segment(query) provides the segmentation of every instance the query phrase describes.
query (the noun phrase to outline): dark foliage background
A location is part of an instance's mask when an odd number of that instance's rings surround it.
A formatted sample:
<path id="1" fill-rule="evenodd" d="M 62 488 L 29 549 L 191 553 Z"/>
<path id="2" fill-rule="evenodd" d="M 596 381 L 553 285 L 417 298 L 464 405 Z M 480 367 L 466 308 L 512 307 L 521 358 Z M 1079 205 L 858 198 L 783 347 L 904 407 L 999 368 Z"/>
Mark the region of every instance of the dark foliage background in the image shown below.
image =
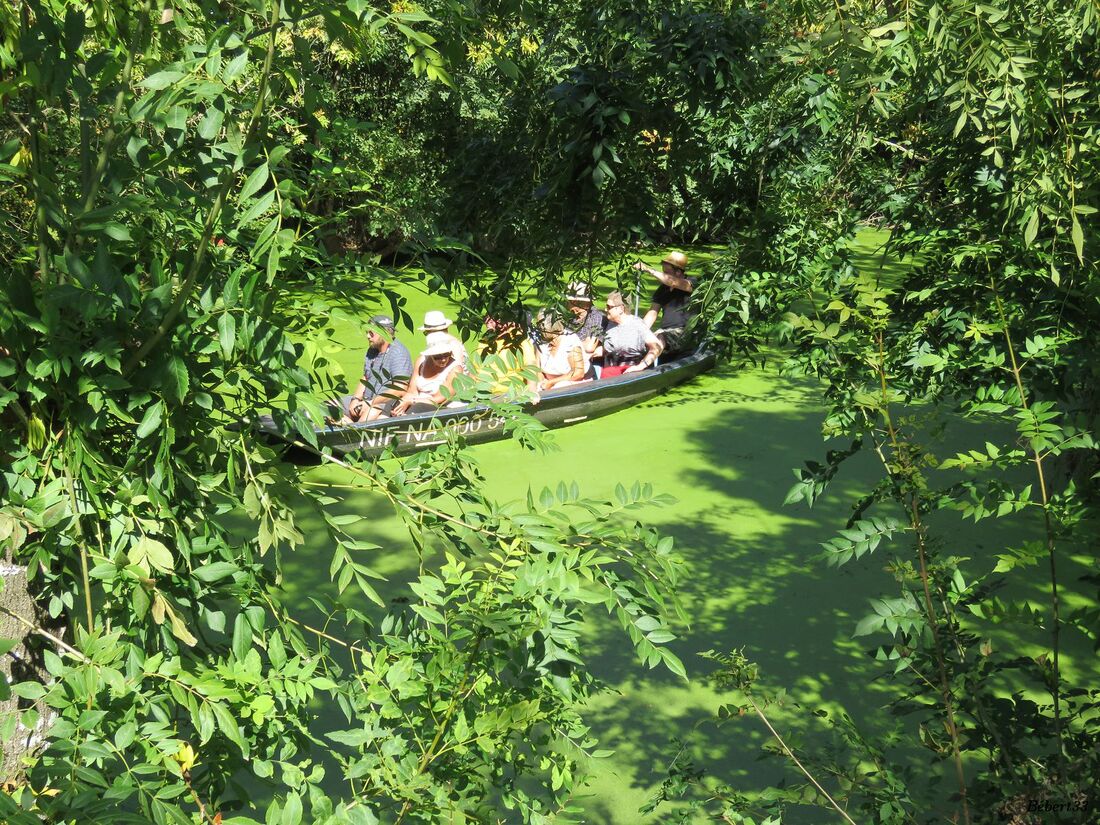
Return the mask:
<path id="1" fill-rule="evenodd" d="M 303 342 L 325 328 L 329 309 L 401 308 L 386 261 L 417 259 L 473 329 L 486 311 L 512 313 L 523 298 L 554 295 L 568 275 L 619 277 L 637 243 L 720 245 L 696 295 L 707 343 L 727 357 L 754 357 L 778 341 L 786 368 L 821 379 L 830 450 L 801 469 L 787 502 L 811 507 L 854 454 L 871 450 L 882 470 L 815 564 L 886 563 L 897 579 L 858 626 L 916 731 L 912 742 L 868 743 L 850 718 L 823 720 L 836 747 L 809 753 L 772 731 L 793 780 L 764 794 L 741 794 L 678 757 L 653 806 L 677 796 L 731 821 L 777 821 L 802 804 L 878 822 L 979 821 L 992 809 L 1026 823 L 1031 804 L 1063 804 L 1069 822 L 1098 771 L 1096 686 L 1068 681 L 1060 663 L 1066 645 L 1097 645 L 1096 577 L 1068 583 L 1058 575 L 1066 553 L 1095 555 L 1100 289 L 1097 260 L 1100 11 L 1093 0 L 852 2 L 492 3 L 142 3 L 27 1 L 0 6 L 0 262 L 0 455 L 4 456 L 0 537 L 7 562 L 27 573 L 36 613 L 3 609 L 32 638 L 6 641 L 7 654 L 38 658 L 38 675 L 2 683 L 5 741 L 32 755 L 20 787 L 0 800 L 10 821 L 226 821 L 250 796 L 239 775 L 270 784 L 270 821 L 360 822 L 509 815 L 532 823 L 566 817 L 581 753 L 593 749 L 575 702 L 592 690 L 575 629 L 591 603 L 614 611 L 643 662 L 683 669 L 665 647 L 677 565 L 667 542 L 623 515 L 653 491 L 624 489 L 616 502 L 591 502 L 566 486 L 516 512 L 484 499 L 476 471 L 456 448 L 413 459 L 385 478 L 368 466 L 351 470 L 408 518 L 414 548 L 434 536 L 454 552 L 445 569 L 422 571 L 408 610 L 366 612 L 349 602 L 327 606 L 333 623 L 371 639 L 361 646 L 304 624 L 277 602 L 278 555 L 302 543 L 295 509 L 330 504 L 267 448 L 225 425 L 256 407 L 272 407 L 307 440 L 331 382 L 323 349 Z M 732 698 L 723 716 L 767 719 L 779 692 L 736 651 L 714 652 L 714 670 Z M 350 727 L 337 735 L 349 798 L 324 797 L 309 704 L 319 691 L 340 704 Z M 950 518 L 989 519 L 1031 514 L 1042 540 L 994 548 L 953 546 Z M 919 420 L 931 408 L 1014 434 L 945 458 Z M 372 599 L 371 570 L 343 523 L 325 517 L 338 588 Z M 868 223 L 890 229 L 887 253 L 909 263 L 890 277 L 853 265 L 849 242 Z M 990 647 L 991 626 L 1013 627 L 1041 656 Z M 928 754 L 919 776 L 900 770 L 894 747 Z M 246 512 L 253 528 L 241 537 L 223 523 L 227 512 Z M 25 747 L 39 719 L 50 747 Z"/>

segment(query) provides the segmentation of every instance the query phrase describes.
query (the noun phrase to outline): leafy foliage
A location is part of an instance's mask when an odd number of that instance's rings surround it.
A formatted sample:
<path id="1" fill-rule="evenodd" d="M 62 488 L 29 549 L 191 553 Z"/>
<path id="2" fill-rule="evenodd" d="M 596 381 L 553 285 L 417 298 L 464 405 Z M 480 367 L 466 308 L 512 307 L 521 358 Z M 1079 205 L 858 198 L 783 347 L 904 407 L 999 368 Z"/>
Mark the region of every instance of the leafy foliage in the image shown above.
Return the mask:
<path id="1" fill-rule="evenodd" d="M 829 564 L 851 564 L 888 549 L 898 592 L 875 599 L 854 632 L 883 642 L 870 652 L 885 666 L 898 711 L 918 720 L 921 744 L 944 772 L 910 777 L 891 808 L 873 780 L 850 778 L 841 755 L 804 749 L 781 753 L 793 766 L 816 764 L 815 776 L 876 822 L 982 821 L 988 810 L 1024 818 L 1029 804 L 1062 804 L 1077 812 L 1087 791 L 1076 778 L 1096 773 L 1096 694 L 1087 678 L 1071 679 L 1061 665 L 1066 648 L 1097 645 L 1097 625 L 1068 620 L 1064 565 L 1070 553 L 1096 554 L 1081 530 L 1095 529 L 1097 499 L 1095 330 L 1098 319 L 1095 221 L 1097 202 L 1097 78 L 1090 54 L 1100 28 L 1095 3 L 912 2 L 901 4 L 789 4 L 768 8 L 769 42 L 758 47 L 782 57 L 770 70 L 774 85 L 744 109 L 743 133 L 767 110 L 775 136 L 747 240 L 731 245 L 707 307 L 715 345 L 729 352 L 757 348 L 763 335 L 779 335 L 789 346 L 786 369 L 820 378 L 827 407 L 822 432 L 855 445 L 799 470 L 787 503 L 818 500 L 857 450 L 874 453 L 882 478 L 853 505 L 853 517 L 822 555 Z M 1013 517 L 1019 540 L 995 548 L 961 545 L 950 524 L 958 516 L 979 521 Z M 891 234 L 882 258 L 906 261 L 887 270 L 855 257 L 850 241 L 858 221 L 884 224 Z M 819 795 L 799 798 L 770 790 L 780 802 L 761 813 L 757 799 L 718 797 L 726 818 L 780 816 L 798 803 L 833 808 Z M 851 738 L 846 750 L 876 760 L 878 777 L 891 776 L 890 754 Z M 939 458 L 945 427 L 974 443 L 946 460 Z M 990 640 L 995 628 L 1016 638 L 1019 646 L 1002 649 Z M 939 781 L 950 782 L 955 796 L 940 802 Z"/>
<path id="2" fill-rule="evenodd" d="M 372 267 L 331 259 L 313 238 L 328 224 L 315 205 L 319 187 L 349 185 L 325 161 L 327 148 L 302 149 L 303 110 L 331 67 L 313 61 L 318 42 L 341 55 L 368 54 L 380 38 L 402 43 L 413 72 L 448 81 L 425 14 L 351 3 L 144 4 L 38 2 L 3 7 L 0 92 L 4 99 L 4 263 L 0 314 L 0 454 L 5 455 L 0 537 L 6 559 L 25 565 L 45 615 L 16 617 L 41 641 L 48 679 L 19 681 L 9 689 L 28 705 L 3 720 L 5 739 L 38 727 L 45 742 L 27 757 L 25 780 L 0 795 L 5 822 L 255 822 L 318 822 L 431 821 L 507 809 L 534 823 L 567 805 L 594 744 L 578 714 L 578 702 L 595 689 L 577 641 L 577 625 L 593 604 L 617 616 L 643 663 L 684 670 L 668 649 L 668 588 L 677 575 L 672 546 L 628 516 L 639 504 L 661 502 L 650 490 L 623 491 L 617 502 L 591 501 L 573 489 L 510 506 L 485 499 L 475 470 L 455 443 L 411 460 L 348 467 L 362 487 L 387 498 L 406 522 L 423 564 L 407 601 L 386 605 L 374 588 L 373 545 L 351 534 L 360 517 L 335 514 L 336 498 L 316 490 L 248 429 L 228 426 L 264 407 L 308 443 L 334 385 L 323 339 L 331 305 L 349 314 L 387 303 L 400 316 L 400 299 Z M 308 543 L 329 549 L 336 600 L 318 628 L 281 599 L 282 556 Z M 348 726 L 321 739 L 316 703 L 336 702 Z M 447 562 L 436 571 L 427 563 L 429 546 L 445 549 Z M 333 771 L 349 782 L 345 798 L 329 796 Z M 306 537 L 300 519 L 311 512 L 324 528 Z M 314 281 L 313 295 L 284 289 L 294 279 Z M 344 755 L 336 766 L 325 756 L 334 741 Z"/>

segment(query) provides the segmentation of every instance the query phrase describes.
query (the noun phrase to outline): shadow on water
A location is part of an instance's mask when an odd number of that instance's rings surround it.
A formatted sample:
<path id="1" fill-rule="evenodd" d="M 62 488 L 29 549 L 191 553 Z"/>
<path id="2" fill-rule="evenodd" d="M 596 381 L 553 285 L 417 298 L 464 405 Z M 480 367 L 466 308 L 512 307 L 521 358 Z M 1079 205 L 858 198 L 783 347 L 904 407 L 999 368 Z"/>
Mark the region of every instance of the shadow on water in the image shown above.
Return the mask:
<path id="1" fill-rule="evenodd" d="M 755 388 L 739 392 L 738 399 L 695 418 L 677 447 L 681 452 L 677 472 L 668 476 L 681 500 L 674 519 L 657 512 L 647 521 L 673 537 L 690 570 L 678 589 L 692 621 L 675 648 L 694 677 L 710 668 L 697 657 L 703 650 L 744 648 L 749 658 L 760 665 L 763 685 L 782 688 L 809 711 L 816 707 L 850 712 L 865 735 L 877 738 L 903 723 L 912 736 L 913 720 L 896 720 L 886 706 L 897 694 L 890 677 L 865 651 L 882 637 L 851 638 L 853 627 L 869 610 L 869 598 L 896 595 L 899 587 L 885 568 L 893 557 L 913 558 L 911 543 L 905 536 L 883 544 L 875 554 L 836 570 L 815 559 L 821 544 L 843 527 L 851 505 L 881 474 L 870 453 L 849 460 L 825 497 L 811 510 L 804 505 L 780 506 L 793 480 L 791 469 L 839 444 L 824 445 L 816 433 L 821 420 L 804 383 L 770 376 L 765 395 Z M 612 629 L 600 627 L 592 634 L 601 647 L 600 673 L 623 692 L 599 710 L 599 731 L 610 746 L 619 746 L 617 781 L 650 790 L 675 749 L 669 736 L 682 735 L 711 714 L 720 697 L 684 686 L 663 672 L 641 672 Z M 1039 520 L 1024 515 L 972 525 L 950 512 L 929 520 L 932 539 L 942 554 L 961 556 L 968 576 L 987 572 L 996 564 L 995 554 L 1038 537 Z M 698 751 L 707 771 L 743 790 L 761 790 L 775 775 L 775 762 L 762 766 L 756 759 L 767 737 L 757 720 L 746 716 L 719 729 L 702 723 Z M 1012 439 L 1009 431 L 994 432 L 954 419 L 936 449 L 945 456 L 988 438 Z M 633 822 L 627 807 L 642 794 L 627 794 L 608 783 L 591 803 L 599 822 Z M 1018 627 L 988 628 L 982 628 L 998 649 L 1034 656 L 1047 641 L 1042 630 L 1025 639 Z M 1096 660 L 1084 637 L 1065 641 L 1064 672 L 1087 685 L 1096 674 Z M 1012 588 L 1011 597 L 1046 605 L 1049 585 L 1042 572 Z M 928 756 L 914 746 L 892 755 L 903 765 L 926 764 Z M 1080 558 L 1061 562 L 1073 579 L 1088 570 Z M 915 411 L 914 426 L 935 430 L 938 420 Z M 937 789 L 946 772 L 925 767 L 920 772 Z M 781 723 L 799 714 L 777 712 Z M 941 485 L 954 480 L 933 472 Z"/>
<path id="2" fill-rule="evenodd" d="M 710 649 L 723 652 L 741 648 L 760 667 L 766 687 L 786 689 L 795 701 L 810 707 L 846 708 L 871 719 L 872 728 L 882 731 L 894 723 L 880 708 L 891 697 L 885 685 L 874 682 L 875 665 L 848 636 L 865 609 L 867 595 L 891 590 L 894 582 L 877 566 L 859 566 L 828 573 L 812 558 L 844 519 L 848 500 L 854 499 L 873 468 L 859 458 L 815 510 L 780 506 L 793 481 L 791 469 L 824 451 L 818 431 L 820 416 L 813 408 L 805 384 L 771 375 L 765 386 L 705 395 L 675 447 L 680 460 L 665 479 L 681 502 L 669 510 L 655 511 L 646 521 L 672 537 L 688 568 L 677 590 L 691 622 L 673 646 L 694 680 L 712 669 L 698 654 Z M 758 754 L 769 736 L 754 718 L 738 719 L 719 729 L 709 723 L 723 697 L 698 683 L 686 684 L 663 671 L 642 671 L 615 628 L 601 626 L 591 632 L 598 673 L 622 693 L 601 703 L 595 715 L 601 740 L 618 751 L 613 767 L 618 782 L 630 784 L 631 794 L 602 781 L 586 808 L 597 822 L 638 822 L 637 806 L 659 782 L 676 747 L 671 740 L 698 729 L 693 750 L 708 773 L 745 790 L 758 790 L 779 778 L 777 763 L 761 764 Z M 649 408 L 679 409 L 676 403 L 656 402 Z"/>

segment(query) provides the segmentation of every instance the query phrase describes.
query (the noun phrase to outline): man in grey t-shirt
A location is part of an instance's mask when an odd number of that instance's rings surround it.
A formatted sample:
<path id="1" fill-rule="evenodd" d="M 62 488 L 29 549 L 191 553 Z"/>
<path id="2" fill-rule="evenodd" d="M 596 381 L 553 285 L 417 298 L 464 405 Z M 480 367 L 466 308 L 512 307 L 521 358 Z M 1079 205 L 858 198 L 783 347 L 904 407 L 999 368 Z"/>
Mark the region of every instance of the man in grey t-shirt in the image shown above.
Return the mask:
<path id="1" fill-rule="evenodd" d="M 645 324 L 642 319 L 628 313 L 621 293 L 615 291 L 607 296 L 607 317 L 612 323 L 605 335 L 602 346 L 605 362 L 600 378 L 609 378 L 624 374 L 639 372 L 653 366 L 661 353 L 662 346 L 658 338 Z"/>
<path id="2" fill-rule="evenodd" d="M 355 394 L 345 399 L 344 407 L 347 421 L 354 422 L 372 421 L 387 416 L 406 388 L 412 371 L 412 360 L 408 349 L 395 338 L 395 325 L 393 319 L 386 315 L 375 315 L 369 321 L 367 336 L 370 345 L 364 359 L 363 374 Z"/>

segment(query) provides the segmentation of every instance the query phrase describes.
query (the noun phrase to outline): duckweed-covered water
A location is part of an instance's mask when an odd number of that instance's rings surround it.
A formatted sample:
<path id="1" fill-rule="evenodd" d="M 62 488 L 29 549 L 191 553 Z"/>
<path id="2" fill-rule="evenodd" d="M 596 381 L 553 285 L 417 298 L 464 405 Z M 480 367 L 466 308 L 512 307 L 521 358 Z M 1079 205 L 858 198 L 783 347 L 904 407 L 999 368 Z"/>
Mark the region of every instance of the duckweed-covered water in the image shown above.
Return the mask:
<path id="1" fill-rule="evenodd" d="M 895 724 L 883 706 L 892 696 L 874 680 L 880 668 L 865 652 L 868 642 L 851 638 L 872 597 L 896 594 L 897 586 L 885 569 L 891 550 L 835 571 L 814 560 L 821 544 L 843 526 L 851 504 L 878 476 L 869 456 L 855 458 L 816 507 L 782 506 L 796 467 L 839 444 L 822 444 L 816 384 L 808 379 L 781 376 L 773 362 L 762 366 L 723 368 L 643 405 L 555 432 L 558 451 L 546 456 L 527 453 L 510 441 L 473 447 L 491 494 L 504 501 L 519 498 L 528 490 L 577 480 L 587 495 L 610 498 L 616 484 L 643 480 L 676 497 L 676 505 L 642 512 L 639 517 L 673 538 L 688 567 L 679 592 L 692 621 L 674 645 L 692 677 L 690 682 L 639 665 L 617 623 L 596 616 L 590 624 L 586 657 L 611 689 L 589 707 L 587 716 L 603 745 L 615 754 L 594 764 L 587 795 L 578 800 L 589 823 L 645 822 L 638 810 L 658 786 L 680 739 L 695 736 L 691 751 L 708 774 L 750 793 L 778 778 L 777 763 L 757 760 L 767 731 L 751 716 L 729 720 L 720 729 L 711 722 L 725 697 L 702 681 L 711 666 L 699 656 L 702 651 L 743 649 L 759 666 L 768 688 L 784 688 L 795 701 L 810 708 L 847 709 L 872 736 Z M 346 501 L 342 509 L 369 517 L 367 534 L 384 548 L 366 561 L 390 580 L 380 589 L 386 597 L 405 595 L 404 583 L 416 573 L 417 556 L 384 501 L 359 493 Z M 285 563 L 288 602 L 305 604 L 306 597 L 331 591 L 323 548 L 293 554 Z M 353 387 L 364 347 L 357 330 L 348 327 L 345 366 Z M 326 485 L 346 482 L 339 468 L 321 467 L 309 472 L 312 480 Z M 965 532 L 954 531 L 960 556 L 982 552 L 983 546 L 967 543 Z M 423 295 L 409 302 L 415 318 L 438 305 Z M 993 542 L 1006 527 L 983 528 L 984 541 Z M 774 712 L 780 726 L 798 711 L 786 708 Z M 401 334 L 414 351 L 422 339 L 406 330 Z M 868 249 L 881 238 L 867 237 Z"/>

